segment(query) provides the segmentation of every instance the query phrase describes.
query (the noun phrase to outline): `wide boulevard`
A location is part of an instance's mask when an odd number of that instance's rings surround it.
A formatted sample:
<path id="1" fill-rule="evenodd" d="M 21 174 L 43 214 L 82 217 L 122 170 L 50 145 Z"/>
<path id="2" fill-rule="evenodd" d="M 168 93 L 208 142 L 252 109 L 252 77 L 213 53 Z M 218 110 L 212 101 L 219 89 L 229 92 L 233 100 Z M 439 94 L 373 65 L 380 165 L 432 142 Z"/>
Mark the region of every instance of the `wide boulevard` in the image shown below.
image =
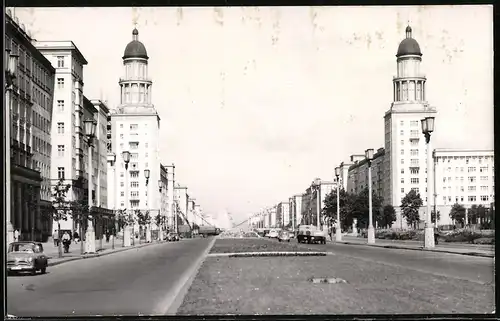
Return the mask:
<path id="1" fill-rule="evenodd" d="M 203 239 L 183 239 L 179 242 L 161 243 L 95 258 L 74 261 L 47 268 L 47 274 L 33 276 L 27 275 L 11 276 L 7 277 L 7 313 L 16 316 L 64 316 L 77 315 L 81 316 L 100 315 L 140 315 L 165 314 L 199 259 L 210 245 L 211 238 Z"/>

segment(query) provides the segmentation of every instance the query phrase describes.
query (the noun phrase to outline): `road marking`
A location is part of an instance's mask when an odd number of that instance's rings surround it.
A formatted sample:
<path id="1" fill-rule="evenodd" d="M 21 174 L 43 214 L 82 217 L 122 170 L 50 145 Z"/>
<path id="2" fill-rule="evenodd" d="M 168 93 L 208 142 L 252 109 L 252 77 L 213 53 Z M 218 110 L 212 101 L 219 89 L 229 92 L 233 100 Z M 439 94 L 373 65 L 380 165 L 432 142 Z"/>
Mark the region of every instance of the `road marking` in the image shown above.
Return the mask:
<path id="1" fill-rule="evenodd" d="M 201 266 L 208 255 L 216 240 L 216 238 L 213 238 L 206 249 L 202 254 L 197 260 L 182 276 L 179 280 L 172 288 L 167 294 L 165 298 L 158 304 L 154 310 L 156 315 L 175 315 L 177 311 L 182 304 L 185 297 Z"/>
<path id="2" fill-rule="evenodd" d="M 329 254 L 326 252 L 309 252 L 299 251 L 295 252 L 289 251 L 291 252 L 275 251 L 270 251 L 268 252 L 244 252 L 222 253 L 214 253 L 208 254 L 208 257 L 262 257 L 267 256 L 265 257 L 277 256 L 275 257 L 282 256 L 325 256 Z"/>

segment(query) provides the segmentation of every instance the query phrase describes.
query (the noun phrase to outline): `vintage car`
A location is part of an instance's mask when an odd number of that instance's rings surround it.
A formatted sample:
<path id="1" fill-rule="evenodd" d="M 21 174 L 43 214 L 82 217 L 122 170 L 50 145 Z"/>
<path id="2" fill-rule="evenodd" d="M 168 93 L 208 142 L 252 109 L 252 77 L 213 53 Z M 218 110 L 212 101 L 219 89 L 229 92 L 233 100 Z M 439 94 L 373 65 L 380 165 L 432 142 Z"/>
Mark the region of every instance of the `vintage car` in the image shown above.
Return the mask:
<path id="1" fill-rule="evenodd" d="M 38 242 L 24 241 L 14 242 L 9 245 L 7 256 L 7 272 L 29 272 L 34 276 L 39 269 L 43 275 L 46 271 L 48 264 L 48 257 L 44 253 L 42 244 Z"/>
<path id="2" fill-rule="evenodd" d="M 291 237 L 291 233 L 288 231 L 280 231 L 278 237 L 279 242 L 290 242 Z"/>
<path id="3" fill-rule="evenodd" d="M 309 243 L 307 244 L 315 243 L 326 244 L 326 232 L 324 231 L 319 230 L 316 226 L 310 225 L 301 225 L 298 232 L 297 239 L 298 243 Z"/>
<path id="4" fill-rule="evenodd" d="M 165 239 L 165 240 L 170 242 L 173 241 L 179 241 L 179 235 L 177 233 L 173 233 L 172 232 L 168 233 Z"/>

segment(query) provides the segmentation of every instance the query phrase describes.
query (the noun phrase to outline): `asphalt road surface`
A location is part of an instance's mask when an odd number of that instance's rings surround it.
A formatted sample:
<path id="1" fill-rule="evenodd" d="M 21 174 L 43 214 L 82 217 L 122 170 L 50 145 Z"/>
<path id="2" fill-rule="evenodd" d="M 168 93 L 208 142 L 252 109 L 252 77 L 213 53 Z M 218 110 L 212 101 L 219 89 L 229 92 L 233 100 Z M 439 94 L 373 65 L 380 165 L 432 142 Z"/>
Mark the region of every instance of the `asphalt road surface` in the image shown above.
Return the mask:
<path id="1" fill-rule="evenodd" d="M 409 268 L 416 271 L 433 274 L 439 276 L 444 276 L 452 279 L 465 280 L 481 284 L 494 284 L 494 258 L 479 257 L 454 254 L 432 252 L 417 250 L 392 249 L 362 245 L 343 244 L 327 243 L 326 245 L 314 244 L 300 244 L 300 246 L 317 249 L 319 251 L 327 251 L 335 253 L 341 260 L 343 255 L 354 258 L 370 263 L 370 262 L 388 265 L 388 266 Z M 297 242 L 294 238 L 291 242 Z"/>
<path id="2" fill-rule="evenodd" d="M 183 286 L 180 282 L 203 254 L 210 244 L 211 239 L 188 239 L 177 242 L 156 244 L 132 250 L 125 251 L 101 257 L 74 261 L 47 268 L 47 274 L 32 276 L 27 275 L 11 276 L 7 277 L 7 313 L 20 317 L 37 316 L 63 316 L 118 315 L 148 315 L 165 313 L 163 305 L 168 304 L 169 298 Z"/>

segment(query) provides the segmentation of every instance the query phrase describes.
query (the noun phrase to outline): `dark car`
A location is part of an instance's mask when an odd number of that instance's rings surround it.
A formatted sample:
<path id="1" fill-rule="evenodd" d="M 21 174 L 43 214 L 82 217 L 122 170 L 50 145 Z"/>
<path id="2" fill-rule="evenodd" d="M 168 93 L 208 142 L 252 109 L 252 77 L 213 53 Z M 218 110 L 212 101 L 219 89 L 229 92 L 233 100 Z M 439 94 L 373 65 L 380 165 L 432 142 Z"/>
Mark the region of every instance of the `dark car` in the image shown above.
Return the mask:
<path id="1" fill-rule="evenodd" d="M 179 239 L 180 239 L 178 234 L 177 233 L 173 233 L 172 232 L 168 233 L 165 239 L 165 240 L 170 242 L 175 241 L 179 241 Z"/>
<path id="2" fill-rule="evenodd" d="M 316 227 L 312 225 L 301 225 L 298 232 L 297 239 L 298 243 L 306 243 L 310 244 L 313 243 L 326 244 L 326 232 L 320 230 Z"/>
<path id="3" fill-rule="evenodd" d="M 44 253 L 42 243 L 27 241 L 23 241 L 19 242 L 14 242 L 9 245 L 7 256 L 7 272 L 29 272 L 34 276 L 39 269 L 43 275 L 46 271 L 48 264 L 48 257 Z"/>

